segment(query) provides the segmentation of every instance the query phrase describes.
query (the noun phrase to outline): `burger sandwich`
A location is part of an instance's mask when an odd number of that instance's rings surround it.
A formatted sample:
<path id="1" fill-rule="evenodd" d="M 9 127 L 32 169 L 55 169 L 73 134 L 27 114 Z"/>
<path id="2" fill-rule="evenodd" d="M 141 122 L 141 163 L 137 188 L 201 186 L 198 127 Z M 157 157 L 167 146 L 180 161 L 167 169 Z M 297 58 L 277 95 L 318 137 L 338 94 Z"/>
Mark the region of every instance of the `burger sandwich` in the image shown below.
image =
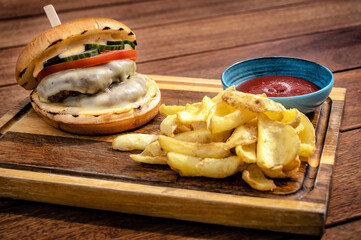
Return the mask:
<path id="1" fill-rule="evenodd" d="M 160 103 L 160 92 L 157 84 L 146 76 L 136 72 L 136 48 L 137 44 L 135 34 L 126 26 L 120 22 L 105 18 L 85 18 L 58 25 L 44 32 L 38 36 L 27 45 L 18 58 L 16 69 L 16 78 L 19 85 L 28 90 L 33 90 L 29 97 L 34 110 L 50 125 L 65 131 L 78 134 L 95 135 L 111 134 L 136 128 L 147 123 L 157 115 Z"/>

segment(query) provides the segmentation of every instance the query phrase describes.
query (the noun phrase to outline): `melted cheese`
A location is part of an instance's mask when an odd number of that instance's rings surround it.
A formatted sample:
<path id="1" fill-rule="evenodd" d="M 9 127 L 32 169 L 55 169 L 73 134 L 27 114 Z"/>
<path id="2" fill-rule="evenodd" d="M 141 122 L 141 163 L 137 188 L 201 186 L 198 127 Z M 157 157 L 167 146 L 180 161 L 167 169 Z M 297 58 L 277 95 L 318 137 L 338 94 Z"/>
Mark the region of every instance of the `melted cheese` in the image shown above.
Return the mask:
<path id="1" fill-rule="evenodd" d="M 147 87 L 146 78 L 142 75 L 135 73 L 135 62 L 128 60 L 117 60 L 104 65 L 80 69 L 72 69 L 52 74 L 43 79 L 38 86 L 37 90 L 40 100 L 45 103 L 48 103 L 48 98 L 62 91 L 74 91 L 83 93 L 77 96 L 71 96 L 65 99 L 61 104 L 66 107 L 73 107 L 83 109 L 89 109 L 98 110 L 108 108 L 122 108 L 126 107 L 135 108 L 140 104 L 141 100 L 147 93 Z"/>
<path id="2" fill-rule="evenodd" d="M 118 107 L 123 107 L 131 104 L 136 102 L 145 95 L 147 91 L 147 87 L 146 83 L 143 78 L 136 75 L 131 77 L 127 80 L 119 83 L 109 89 L 94 95 L 89 96 L 85 95 L 80 95 L 72 97 L 68 97 L 64 102 L 65 106 L 77 107 L 81 107 L 89 109 L 98 109 L 117 106 Z"/>
<path id="3" fill-rule="evenodd" d="M 71 69 L 55 73 L 47 76 L 38 85 L 37 89 L 40 99 L 45 102 L 50 97 L 62 91 L 73 91 L 85 94 L 94 94 L 105 89 L 114 82 L 121 82 L 126 80 L 130 76 L 135 75 L 135 62 L 128 60 L 118 60 L 107 63 L 109 64 L 92 67 L 76 69 Z"/>

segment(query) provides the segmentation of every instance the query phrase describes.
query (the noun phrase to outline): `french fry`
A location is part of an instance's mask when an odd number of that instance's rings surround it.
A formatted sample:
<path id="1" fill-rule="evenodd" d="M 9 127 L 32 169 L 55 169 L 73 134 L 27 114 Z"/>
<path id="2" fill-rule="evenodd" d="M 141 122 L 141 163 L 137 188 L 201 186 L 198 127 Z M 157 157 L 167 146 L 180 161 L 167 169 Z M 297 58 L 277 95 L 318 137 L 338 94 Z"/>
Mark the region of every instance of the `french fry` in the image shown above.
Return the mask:
<path id="1" fill-rule="evenodd" d="M 298 154 L 300 143 L 299 138 L 294 128 L 286 124 L 270 120 L 267 116 L 261 113 L 258 117 L 258 131 L 257 154 L 257 165 L 263 168 L 270 169 L 279 166 L 283 166 L 288 164 L 296 158 Z"/>
<path id="2" fill-rule="evenodd" d="M 166 165 L 167 161 L 166 152 L 164 152 L 160 146 L 159 141 L 156 140 L 147 146 L 141 154 L 131 154 L 130 156 L 133 160 L 144 163 L 151 164 L 157 164 Z"/>
<path id="3" fill-rule="evenodd" d="M 173 115 L 177 113 L 178 112 L 185 110 L 185 106 L 181 106 L 175 105 L 167 106 L 163 104 L 162 104 L 159 109 L 159 112 L 165 117 L 167 117 L 169 115 Z"/>
<path id="4" fill-rule="evenodd" d="M 117 136 L 114 140 L 112 144 L 113 149 L 123 151 L 140 150 L 144 150 L 149 144 L 158 139 L 158 135 L 146 134 L 122 134 L 124 135 Z"/>
<path id="5" fill-rule="evenodd" d="M 176 139 L 164 136 L 159 136 L 158 140 L 162 148 L 167 152 L 174 152 L 192 156 L 206 158 L 222 158 L 226 157 L 230 155 L 230 151 L 226 149 L 226 144 L 217 142 L 211 143 L 198 143 L 181 141 Z"/>
<path id="6" fill-rule="evenodd" d="M 246 124 L 241 125 L 236 128 L 226 142 L 227 146 L 228 144 L 229 149 L 236 147 L 238 145 L 247 145 L 255 143 L 257 140 L 257 123 L 258 122 L 254 121 Z"/>
<path id="7" fill-rule="evenodd" d="M 233 88 L 229 88 L 223 93 L 222 98 L 225 102 L 234 107 L 241 110 L 246 109 L 247 109 L 252 112 L 259 113 L 269 112 L 274 113 L 281 113 L 286 109 L 281 104 L 274 101 L 265 97 L 246 93 L 236 91 L 234 87 Z"/>
<path id="8" fill-rule="evenodd" d="M 212 134 L 211 133 L 208 129 L 204 128 L 203 129 L 199 129 L 197 130 L 180 133 L 174 136 L 175 139 L 182 141 L 191 142 L 206 143 L 210 143 L 212 138 Z"/>
<path id="9" fill-rule="evenodd" d="M 231 136 L 232 132 L 232 130 L 228 130 L 226 131 L 215 133 L 211 133 L 211 142 L 226 142 L 227 139 Z"/>
<path id="10" fill-rule="evenodd" d="M 251 164 L 243 171 L 242 175 L 242 179 L 253 188 L 262 191 L 271 191 L 275 189 L 276 187 L 273 180 L 267 179 L 264 175 L 260 168 L 255 164 Z"/>
<path id="11" fill-rule="evenodd" d="M 224 158 L 203 158 L 191 156 L 172 152 L 168 152 L 168 163 L 171 168 L 177 172 L 182 176 L 191 177 L 201 177 L 220 178 L 224 178 L 235 174 L 238 170 L 242 162 L 239 158 L 235 156 L 231 156 Z"/>
<path id="12" fill-rule="evenodd" d="M 301 114 L 298 110 L 294 108 L 294 109 L 285 110 L 283 113 L 283 117 L 281 121 L 282 122 L 291 126 L 295 128 L 300 124 L 301 120 Z"/>
<path id="13" fill-rule="evenodd" d="M 204 97 L 199 107 L 197 107 L 194 105 L 188 105 L 185 110 L 177 112 L 177 116 L 179 121 L 183 124 L 187 124 L 189 125 L 195 122 L 206 122 L 209 110 L 212 108 L 215 103 L 208 97 L 206 97 L 208 96 Z"/>
<path id="14" fill-rule="evenodd" d="M 173 115 L 169 115 L 162 121 L 160 125 L 160 129 L 161 133 L 162 133 L 168 136 L 173 137 L 174 135 L 174 133 L 177 128 L 179 124 L 177 116 L 174 113 Z"/>
<path id="15" fill-rule="evenodd" d="M 299 155 L 303 157 L 311 157 L 315 151 L 316 148 L 315 143 L 316 143 L 315 138 L 315 131 L 313 126 L 310 120 L 302 113 L 300 113 L 300 121 L 303 127 L 303 128 L 298 134 L 301 144 L 299 151 Z"/>
<path id="16" fill-rule="evenodd" d="M 254 144 L 244 145 L 239 145 L 235 147 L 235 151 L 238 157 L 239 156 L 244 162 L 249 163 L 256 163 L 257 159 L 256 154 L 256 143 L 252 143 Z"/>
<path id="17" fill-rule="evenodd" d="M 147 146 L 141 154 L 144 156 L 149 156 L 153 157 L 162 156 L 166 156 L 166 152 L 162 149 L 159 143 L 160 142 L 156 140 Z"/>
<path id="18" fill-rule="evenodd" d="M 238 110 L 222 101 L 213 106 L 209 113 L 207 120 L 207 128 L 213 133 L 218 133 L 226 131 L 231 130 L 248 121 L 257 115 L 247 110 L 242 111 Z"/>

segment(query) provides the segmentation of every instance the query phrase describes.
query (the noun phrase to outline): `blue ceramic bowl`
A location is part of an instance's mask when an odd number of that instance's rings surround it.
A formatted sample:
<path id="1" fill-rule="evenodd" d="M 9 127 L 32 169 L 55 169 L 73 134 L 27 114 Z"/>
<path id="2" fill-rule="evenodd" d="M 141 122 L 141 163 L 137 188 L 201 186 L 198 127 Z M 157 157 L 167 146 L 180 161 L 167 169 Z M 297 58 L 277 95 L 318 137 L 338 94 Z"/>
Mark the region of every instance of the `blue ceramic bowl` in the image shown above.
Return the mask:
<path id="1" fill-rule="evenodd" d="M 238 62 L 232 65 L 225 70 L 222 75 L 222 80 L 223 88 L 225 89 L 233 85 L 237 86 L 243 82 L 257 77 L 275 75 L 283 75 L 296 77 L 305 79 L 314 83 L 322 89 L 309 94 L 299 96 L 287 97 L 269 97 L 273 100 L 282 104 L 287 108 L 295 108 L 304 113 L 308 113 L 313 111 L 325 101 L 331 92 L 334 81 L 334 77 L 331 71 L 325 67 L 317 63 L 302 59 L 287 57 L 280 57 L 277 56 L 273 57 L 264 57 L 251 59 Z"/>

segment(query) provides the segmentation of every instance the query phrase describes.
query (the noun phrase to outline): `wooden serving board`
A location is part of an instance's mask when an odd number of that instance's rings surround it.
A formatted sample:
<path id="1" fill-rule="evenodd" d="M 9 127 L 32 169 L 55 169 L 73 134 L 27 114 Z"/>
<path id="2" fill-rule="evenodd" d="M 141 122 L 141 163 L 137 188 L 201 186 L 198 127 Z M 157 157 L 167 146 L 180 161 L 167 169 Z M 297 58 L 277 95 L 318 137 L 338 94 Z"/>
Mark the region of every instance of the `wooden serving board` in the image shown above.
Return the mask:
<path id="1" fill-rule="evenodd" d="M 340 124 L 345 96 L 345 89 L 334 88 L 329 98 L 313 113 L 308 115 L 315 127 L 317 139 L 317 149 L 309 164 L 303 163 L 299 172 L 291 179 L 275 180 L 277 187 L 274 192 L 262 192 L 251 189 L 241 178 L 241 173 L 224 179 L 192 178 L 180 177 L 167 166 L 149 165 L 136 162 L 129 158 L 129 153 L 112 150 L 111 142 L 118 135 L 100 136 L 80 136 L 63 132 L 49 126 L 34 112 L 27 98 L 0 119 L 0 196 L 4 197 L 114 211 L 226 225 L 286 232 L 317 235 L 323 232 L 330 185 Z M 181 105 L 201 101 L 204 95 L 213 96 L 222 89 L 221 82 L 217 80 L 159 76 L 151 76 L 161 86 L 162 102 L 169 105 Z M 159 134 L 159 125 L 163 118 L 160 114 L 148 124 L 132 132 Z"/>

